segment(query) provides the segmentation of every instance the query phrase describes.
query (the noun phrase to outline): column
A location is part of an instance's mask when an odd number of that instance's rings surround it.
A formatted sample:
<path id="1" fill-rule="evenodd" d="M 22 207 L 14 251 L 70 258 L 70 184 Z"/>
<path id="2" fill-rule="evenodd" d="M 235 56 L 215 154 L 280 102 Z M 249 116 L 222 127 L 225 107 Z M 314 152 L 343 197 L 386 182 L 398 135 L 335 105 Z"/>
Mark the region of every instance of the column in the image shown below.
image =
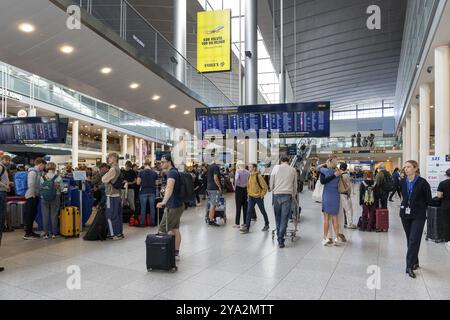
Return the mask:
<path id="1" fill-rule="evenodd" d="M 406 139 L 404 144 L 405 150 L 406 160 L 405 161 L 411 160 L 411 119 L 409 115 L 406 118 Z"/>
<path id="2" fill-rule="evenodd" d="M 140 166 L 142 166 L 144 161 L 143 162 L 144 157 L 143 150 L 143 140 L 141 137 L 139 140 L 139 160 L 138 162 Z"/>
<path id="3" fill-rule="evenodd" d="M 450 154 L 449 148 L 450 136 L 450 78 L 450 50 L 449 45 L 435 48 L 435 129 L 435 156 L 444 156 Z"/>
<path id="4" fill-rule="evenodd" d="M 102 129 L 102 161 L 104 164 L 107 160 L 107 129 Z"/>
<path id="5" fill-rule="evenodd" d="M 400 157 L 398 157 L 397 165 L 397 169 L 398 168 L 401 170 L 403 166 L 402 162 L 402 158 Z"/>
<path id="6" fill-rule="evenodd" d="M 155 151 L 155 142 L 152 142 L 151 145 L 151 166 L 154 167 L 155 165 L 156 156 Z"/>
<path id="7" fill-rule="evenodd" d="M 280 85 L 279 102 L 281 103 L 285 103 L 286 101 L 286 79 L 285 74 L 284 53 L 284 0 L 280 0 L 280 75 L 279 79 L 280 81 Z"/>
<path id="8" fill-rule="evenodd" d="M 123 155 L 125 162 L 127 159 L 125 158 L 127 153 L 128 153 L 128 135 L 123 135 L 122 140 L 122 157 Z"/>
<path id="9" fill-rule="evenodd" d="M 414 160 L 418 161 L 419 159 L 419 107 L 416 103 L 411 106 L 411 130 L 410 151 L 411 153 L 410 160 Z"/>
<path id="10" fill-rule="evenodd" d="M 249 105 L 253 104 L 257 104 L 257 61 L 258 57 L 257 46 L 257 0 L 246 0 L 245 5 L 245 75 L 245 103 Z M 256 163 L 258 159 L 257 150 L 257 139 L 248 139 L 248 157 L 249 163 Z"/>
<path id="11" fill-rule="evenodd" d="M 407 135 L 406 125 L 406 121 L 402 126 L 402 164 L 408 160 L 409 160 L 407 154 L 407 149 L 406 144 L 407 140 L 406 133 Z"/>
<path id="12" fill-rule="evenodd" d="M 176 77 L 180 82 L 185 83 L 185 62 L 184 57 L 186 57 L 186 35 L 187 9 L 186 0 L 174 0 L 173 4 L 174 6 L 174 45 L 179 54 L 176 58 L 177 62 L 176 69 Z"/>
<path id="13" fill-rule="evenodd" d="M 72 126 L 72 168 L 74 169 L 78 167 L 79 157 L 79 122 L 78 120 L 74 120 Z"/>
<path id="14" fill-rule="evenodd" d="M 424 176 L 426 172 L 428 158 L 430 151 L 430 108 L 431 100 L 430 98 L 431 94 L 431 90 L 429 84 L 422 84 L 420 87 L 420 130 L 419 157 L 419 161 L 420 171 Z"/>

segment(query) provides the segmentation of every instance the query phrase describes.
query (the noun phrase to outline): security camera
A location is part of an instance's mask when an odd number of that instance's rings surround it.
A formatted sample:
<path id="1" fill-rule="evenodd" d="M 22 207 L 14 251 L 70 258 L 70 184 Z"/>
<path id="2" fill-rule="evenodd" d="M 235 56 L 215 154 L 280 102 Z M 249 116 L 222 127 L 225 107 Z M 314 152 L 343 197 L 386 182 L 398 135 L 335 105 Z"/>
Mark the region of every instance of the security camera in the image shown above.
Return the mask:
<path id="1" fill-rule="evenodd" d="M 430 75 L 432 73 L 433 69 L 432 65 L 431 67 L 430 65 L 427 69 L 427 71 Z"/>

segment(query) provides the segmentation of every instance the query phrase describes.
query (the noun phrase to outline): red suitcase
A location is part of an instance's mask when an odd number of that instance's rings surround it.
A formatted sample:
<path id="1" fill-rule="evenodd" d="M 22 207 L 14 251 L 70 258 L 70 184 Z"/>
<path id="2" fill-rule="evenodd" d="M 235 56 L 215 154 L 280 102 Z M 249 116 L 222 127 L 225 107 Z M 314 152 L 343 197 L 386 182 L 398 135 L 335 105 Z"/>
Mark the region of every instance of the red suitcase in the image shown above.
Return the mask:
<path id="1" fill-rule="evenodd" d="M 376 209 L 376 231 L 379 232 L 387 232 L 389 228 L 389 214 L 388 209 Z"/>

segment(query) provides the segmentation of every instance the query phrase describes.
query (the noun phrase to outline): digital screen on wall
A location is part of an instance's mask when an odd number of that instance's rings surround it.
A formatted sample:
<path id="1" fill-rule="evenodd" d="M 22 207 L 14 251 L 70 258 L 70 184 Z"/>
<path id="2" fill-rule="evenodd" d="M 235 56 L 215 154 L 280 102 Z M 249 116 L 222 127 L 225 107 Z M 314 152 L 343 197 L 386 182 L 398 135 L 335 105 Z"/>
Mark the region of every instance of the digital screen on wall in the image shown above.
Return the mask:
<path id="1" fill-rule="evenodd" d="M 219 131 L 223 134 L 241 129 L 245 131 L 254 130 L 259 134 L 262 130 L 267 131 L 270 138 L 276 131 L 281 138 L 312 137 L 330 137 L 330 102 L 313 102 L 311 103 L 292 103 L 284 104 L 252 105 L 232 107 L 202 108 L 196 109 L 197 132 L 199 137 L 203 137 L 209 134 L 214 135 L 214 131 Z"/>
<path id="2" fill-rule="evenodd" d="M 57 116 L 53 117 L 37 117 L 15 118 L 0 119 L 0 144 L 38 144 L 65 143 L 66 139 L 68 124 L 68 118 L 61 119 Z"/>

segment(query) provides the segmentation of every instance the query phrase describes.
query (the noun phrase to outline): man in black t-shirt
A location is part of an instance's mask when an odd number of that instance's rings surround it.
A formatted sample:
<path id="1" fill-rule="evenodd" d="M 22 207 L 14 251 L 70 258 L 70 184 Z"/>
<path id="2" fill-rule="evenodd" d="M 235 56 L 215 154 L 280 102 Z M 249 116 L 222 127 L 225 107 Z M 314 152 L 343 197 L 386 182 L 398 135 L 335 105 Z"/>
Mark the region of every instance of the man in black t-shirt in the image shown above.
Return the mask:
<path id="1" fill-rule="evenodd" d="M 219 205 L 220 197 L 222 193 L 222 188 L 220 178 L 220 167 L 216 164 L 217 160 L 215 159 L 208 168 L 207 175 L 207 187 L 209 210 L 208 219 L 209 217 L 209 225 L 215 226 L 219 226 L 215 221 L 215 208 Z"/>
<path id="2" fill-rule="evenodd" d="M 124 190 L 122 190 L 122 202 L 123 204 L 128 203 L 129 206 L 132 212 L 135 212 L 136 208 L 135 207 L 135 187 L 137 186 L 136 181 L 137 183 L 137 175 L 135 171 L 131 168 L 133 167 L 131 161 L 127 161 L 125 165 L 125 169 L 123 172 L 123 174 L 125 182 Z"/>

